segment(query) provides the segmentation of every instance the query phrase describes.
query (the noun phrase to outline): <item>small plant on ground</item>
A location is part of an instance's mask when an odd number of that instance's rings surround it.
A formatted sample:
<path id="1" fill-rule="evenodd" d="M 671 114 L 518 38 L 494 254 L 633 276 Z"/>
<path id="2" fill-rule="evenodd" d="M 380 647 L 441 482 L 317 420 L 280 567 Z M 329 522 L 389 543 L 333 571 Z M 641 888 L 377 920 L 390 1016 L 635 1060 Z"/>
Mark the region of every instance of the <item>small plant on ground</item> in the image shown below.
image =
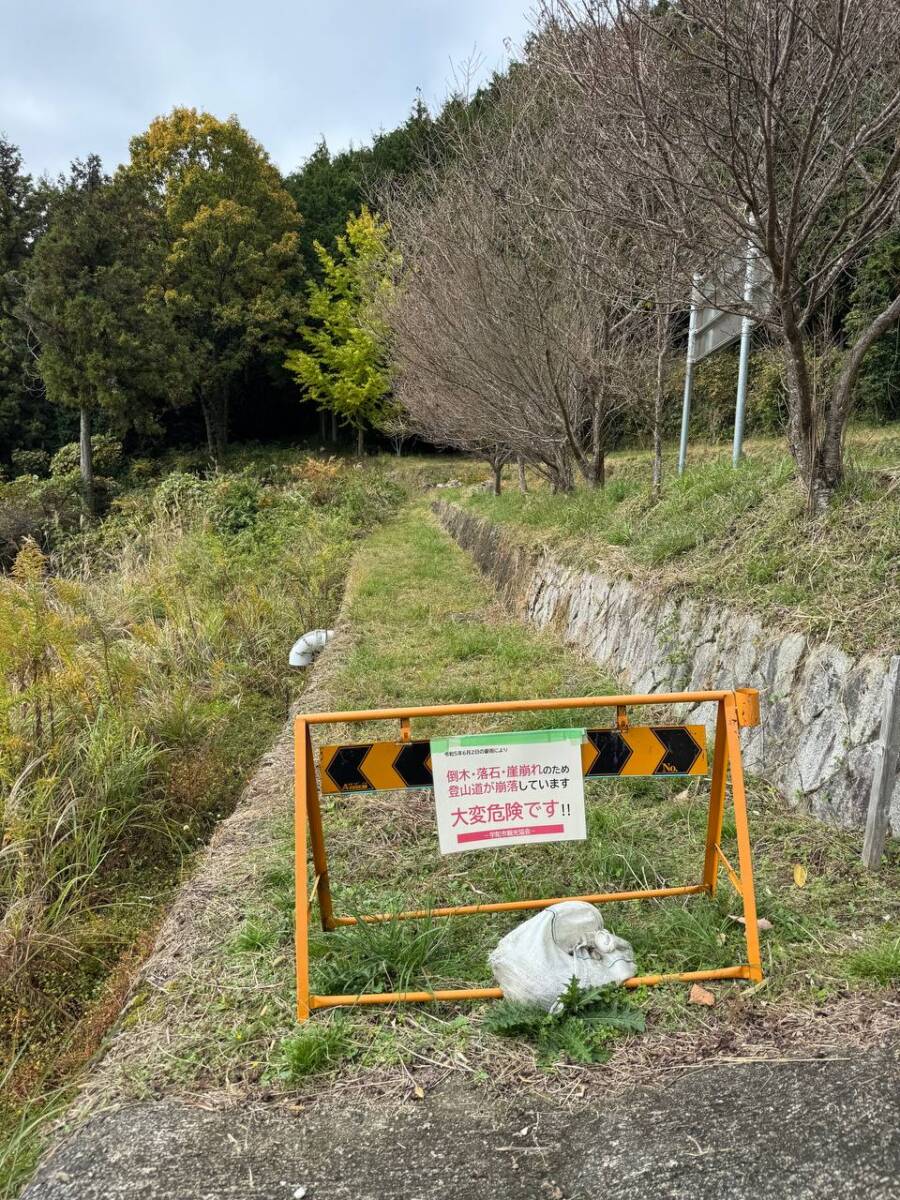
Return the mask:
<path id="1" fill-rule="evenodd" d="M 900 937 L 888 936 L 880 943 L 857 951 L 850 956 L 848 965 L 851 974 L 857 978 L 870 980 L 885 986 L 900 982 Z"/>
<path id="2" fill-rule="evenodd" d="M 275 1057 L 276 1077 L 288 1083 L 296 1082 L 311 1073 L 323 1071 L 352 1056 L 355 1050 L 347 1025 L 341 1018 L 335 1018 L 325 1023 L 309 1023 L 298 1032 L 283 1040 Z"/>
<path id="3" fill-rule="evenodd" d="M 362 992 L 401 991 L 417 982 L 421 983 L 428 970 L 438 971 L 451 965 L 453 956 L 452 934 L 454 924 L 450 921 L 429 921 L 413 922 L 392 920 L 373 923 L 361 921 L 351 929 L 329 934 L 320 968 L 321 989 L 330 994 L 342 993 L 355 995 Z"/>
<path id="4" fill-rule="evenodd" d="M 489 1031 L 499 1036 L 524 1038 L 536 1044 L 540 1061 L 549 1065 L 563 1057 L 580 1064 L 603 1063 L 612 1055 L 611 1043 L 623 1034 L 644 1032 L 645 1024 L 643 1013 L 635 1007 L 630 997 L 617 984 L 604 987 L 582 988 L 574 975 L 560 997 L 555 1010 L 549 1013 L 538 1006 L 507 1000 L 498 1001 L 489 1011 L 485 1023 Z"/>

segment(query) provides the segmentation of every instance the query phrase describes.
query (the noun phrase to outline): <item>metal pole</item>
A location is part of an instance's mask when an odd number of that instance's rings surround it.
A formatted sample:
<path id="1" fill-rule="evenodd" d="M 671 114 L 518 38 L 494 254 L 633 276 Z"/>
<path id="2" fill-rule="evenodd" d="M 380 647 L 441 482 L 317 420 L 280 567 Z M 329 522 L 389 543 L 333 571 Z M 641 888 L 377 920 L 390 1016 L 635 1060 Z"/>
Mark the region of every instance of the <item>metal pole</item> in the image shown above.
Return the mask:
<path id="1" fill-rule="evenodd" d="M 686 462 L 690 414 L 693 385 L 696 331 L 699 301 L 700 276 L 696 273 L 693 277 L 692 299 L 690 313 L 684 388 L 679 454 L 677 472 L 680 477 L 684 473 Z"/>
<path id="2" fill-rule="evenodd" d="M 733 448 L 733 466 L 737 467 L 742 459 L 746 405 L 746 399 L 750 338 L 753 320 L 749 313 L 744 314 L 741 325 L 739 369 L 736 403 Z M 747 241 L 745 276 L 743 298 L 745 304 L 749 306 L 753 300 L 754 273 L 756 250 L 752 240 Z"/>

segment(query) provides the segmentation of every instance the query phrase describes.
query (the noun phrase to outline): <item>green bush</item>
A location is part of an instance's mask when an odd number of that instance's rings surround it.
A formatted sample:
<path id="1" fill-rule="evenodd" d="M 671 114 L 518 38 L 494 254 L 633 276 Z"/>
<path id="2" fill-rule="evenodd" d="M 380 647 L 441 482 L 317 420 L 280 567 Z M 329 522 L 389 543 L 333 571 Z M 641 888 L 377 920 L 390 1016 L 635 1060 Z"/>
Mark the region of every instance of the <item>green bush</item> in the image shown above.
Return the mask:
<path id="1" fill-rule="evenodd" d="M 704 359 L 695 368 L 691 415 L 691 436 L 721 440 L 730 437 L 734 423 L 739 365 L 738 346 L 730 346 Z M 786 427 L 787 415 L 783 360 L 779 349 L 762 345 L 751 352 L 748 364 L 746 433 L 760 435 L 782 433 Z M 670 372 L 668 384 L 670 394 L 668 432 L 674 437 L 679 427 L 685 370 L 685 360 L 681 356 Z"/>
<path id="2" fill-rule="evenodd" d="M 154 515 L 158 518 L 178 519 L 182 521 L 200 511 L 205 511 L 209 488 L 207 483 L 193 474 L 181 471 L 173 471 L 160 481 L 153 492 L 151 502 Z"/>
<path id="3" fill-rule="evenodd" d="M 19 549 L 30 539 L 46 547 L 50 546 L 67 532 L 77 527 L 82 513 L 78 474 L 71 476 L 41 479 L 33 475 L 23 475 L 8 483 L 0 483 L 0 568 L 6 569 L 11 565 Z"/>
<path id="4" fill-rule="evenodd" d="M 252 527 L 256 521 L 262 501 L 262 486 L 249 470 L 233 475 L 220 475 L 212 481 L 208 514 L 215 528 L 225 533 L 234 534 Z"/>
<path id="5" fill-rule="evenodd" d="M 132 485 L 139 485 L 148 482 L 160 476 L 161 466 L 160 461 L 149 458 L 143 457 L 130 459 L 128 466 L 128 482 Z"/>
<path id="6" fill-rule="evenodd" d="M 858 415 L 881 423 L 900 419 L 900 326 L 894 325 L 873 345 L 864 358 L 854 391 L 855 404 Z M 860 266 L 851 298 L 851 307 L 845 319 L 845 329 L 850 336 L 857 336 L 875 315 L 887 306 L 900 287 L 900 229 L 895 229 L 872 247 Z"/>
<path id="7" fill-rule="evenodd" d="M 93 468 L 96 476 L 115 478 L 121 472 L 123 465 L 122 443 L 116 438 L 103 434 L 91 437 L 93 453 Z M 54 454 L 50 463 L 50 473 L 54 476 L 64 476 L 80 470 L 80 448 L 78 442 L 71 442 L 63 446 Z"/>
<path id="8" fill-rule="evenodd" d="M 50 454 L 44 449 L 14 449 L 11 455 L 11 460 L 14 473 L 18 476 L 29 475 L 41 478 L 45 477 L 49 474 L 50 466 Z"/>

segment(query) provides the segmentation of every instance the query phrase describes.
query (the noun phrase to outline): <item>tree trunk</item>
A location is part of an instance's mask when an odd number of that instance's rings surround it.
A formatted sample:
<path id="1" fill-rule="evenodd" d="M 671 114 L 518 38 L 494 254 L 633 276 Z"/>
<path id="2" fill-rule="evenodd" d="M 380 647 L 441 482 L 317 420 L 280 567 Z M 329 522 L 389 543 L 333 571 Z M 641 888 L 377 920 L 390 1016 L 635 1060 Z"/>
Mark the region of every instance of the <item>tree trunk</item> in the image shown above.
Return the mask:
<path id="1" fill-rule="evenodd" d="M 331 416 L 331 442 L 336 445 L 338 441 L 338 420 L 336 412 L 332 411 Z"/>
<path id="2" fill-rule="evenodd" d="M 572 458 L 563 447 L 553 468 L 550 477 L 552 494 L 567 494 L 574 491 L 574 482 Z"/>
<path id="3" fill-rule="evenodd" d="M 517 460 L 518 476 L 518 483 L 519 489 L 522 494 L 527 494 L 528 488 L 525 464 L 523 457 L 519 456 Z"/>
<path id="4" fill-rule="evenodd" d="M 356 456 L 358 459 L 362 459 L 364 454 L 364 431 L 361 425 L 357 429 L 357 435 Z"/>
<path id="5" fill-rule="evenodd" d="M 499 496 L 502 491 L 502 475 L 503 465 L 502 461 L 495 461 L 491 463 L 492 471 L 492 491 L 495 496 Z"/>
<path id="6" fill-rule="evenodd" d="M 813 405 L 812 390 L 803 338 L 792 319 L 786 318 L 784 322 L 784 354 L 788 403 L 788 444 L 801 481 L 807 493 L 809 509 L 814 510 L 818 504 L 817 494 L 820 490 L 816 476 L 816 423 Z"/>
<path id="7" fill-rule="evenodd" d="M 665 349 L 663 345 L 658 342 L 657 351 L 657 363 L 654 398 L 653 419 L 653 455 L 652 478 L 652 496 L 655 502 L 660 499 L 662 487 L 662 422 L 664 387 L 664 373 Z"/>
<path id="8" fill-rule="evenodd" d="M 821 450 L 823 481 L 819 491 L 827 490 L 829 494 L 842 484 L 844 473 L 844 432 L 851 412 L 853 387 L 866 354 L 875 342 L 900 320 L 900 294 L 873 318 L 869 325 L 846 352 L 841 370 L 835 382 L 830 396 Z"/>
<path id="9" fill-rule="evenodd" d="M 93 518 L 96 513 L 96 502 L 94 480 L 92 436 L 92 421 L 90 409 L 82 404 L 80 411 L 80 430 L 79 457 L 83 499 L 85 510 L 89 518 Z"/>
<path id="10" fill-rule="evenodd" d="M 208 449 L 211 458 L 215 466 L 219 467 L 223 459 L 227 444 L 228 422 L 228 416 L 227 397 L 204 397 L 201 403 L 206 428 Z"/>
<path id="11" fill-rule="evenodd" d="M 655 502 L 661 498 L 662 482 L 662 448 L 661 425 L 661 403 L 657 396 L 654 405 L 653 448 L 652 477 L 652 496 Z"/>
<path id="12" fill-rule="evenodd" d="M 602 438 L 599 389 L 593 398 L 593 407 L 591 423 L 591 458 L 589 484 L 592 488 L 603 488 L 605 484 L 605 450 Z"/>
<path id="13" fill-rule="evenodd" d="M 320 439 L 323 445 L 324 445 L 327 439 L 327 415 L 325 409 L 319 409 L 319 429 Z"/>

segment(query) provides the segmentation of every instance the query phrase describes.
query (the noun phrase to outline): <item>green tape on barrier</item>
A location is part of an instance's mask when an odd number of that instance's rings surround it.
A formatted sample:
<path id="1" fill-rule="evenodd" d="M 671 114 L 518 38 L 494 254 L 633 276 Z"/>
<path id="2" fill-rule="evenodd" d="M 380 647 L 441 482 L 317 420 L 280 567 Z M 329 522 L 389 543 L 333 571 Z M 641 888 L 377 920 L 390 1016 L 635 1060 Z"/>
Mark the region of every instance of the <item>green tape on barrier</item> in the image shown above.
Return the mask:
<path id="1" fill-rule="evenodd" d="M 567 728 L 466 735 L 432 739 L 430 745 L 432 754 L 446 753 L 449 749 L 484 746 L 498 746 L 547 743 L 552 742 L 574 742 L 583 743 L 586 738 L 585 728 Z"/>

